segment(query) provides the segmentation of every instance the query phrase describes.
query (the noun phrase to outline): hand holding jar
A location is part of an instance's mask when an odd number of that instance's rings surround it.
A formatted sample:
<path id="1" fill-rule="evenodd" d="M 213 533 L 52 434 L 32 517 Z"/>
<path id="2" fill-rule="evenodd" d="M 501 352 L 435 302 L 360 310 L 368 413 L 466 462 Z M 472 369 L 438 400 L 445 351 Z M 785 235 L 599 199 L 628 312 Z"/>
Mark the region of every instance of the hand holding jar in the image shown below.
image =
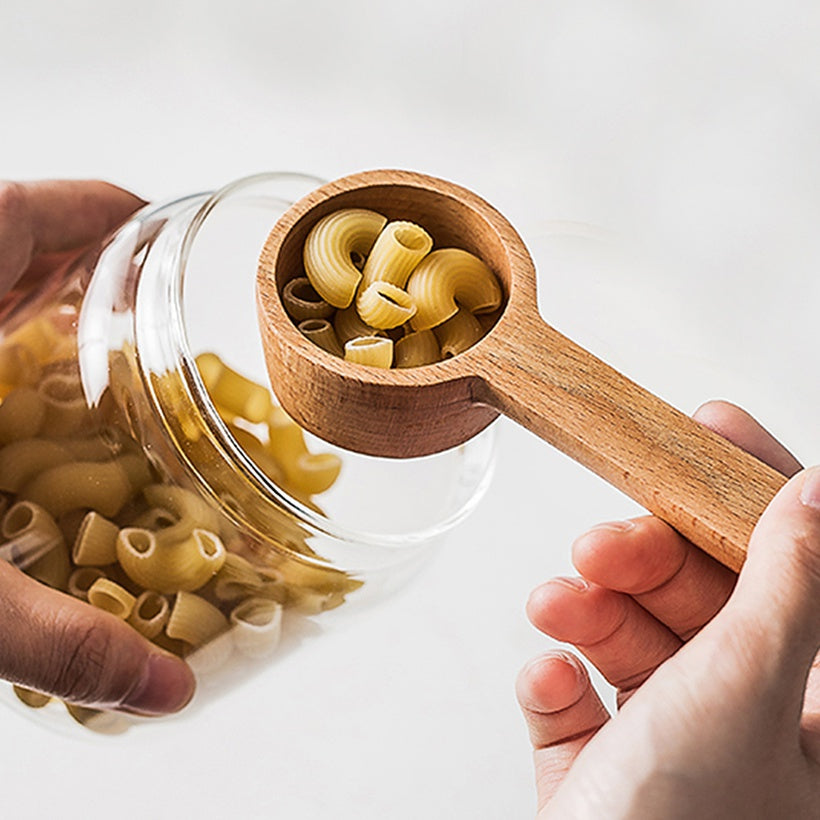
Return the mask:
<path id="1" fill-rule="evenodd" d="M 5 561 L 0 561 L 0 598 L 3 604 L 5 626 L 0 644 L 0 676 L 28 689 L 51 694 L 73 703 L 150 715 L 164 714 L 180 710 L 193 695 L 194 677 L 186 663 L 156 646 L 112 614 L 37 582 Z M 24 300 L 33 282 L 41 287 L 55 271 L 84 248 L 100 243 L 104 236 L 145 203 L 132 194 L 102 182 L 58 181 L 17 184 L 0 182 L 0 294 L 8 311 Z"/>

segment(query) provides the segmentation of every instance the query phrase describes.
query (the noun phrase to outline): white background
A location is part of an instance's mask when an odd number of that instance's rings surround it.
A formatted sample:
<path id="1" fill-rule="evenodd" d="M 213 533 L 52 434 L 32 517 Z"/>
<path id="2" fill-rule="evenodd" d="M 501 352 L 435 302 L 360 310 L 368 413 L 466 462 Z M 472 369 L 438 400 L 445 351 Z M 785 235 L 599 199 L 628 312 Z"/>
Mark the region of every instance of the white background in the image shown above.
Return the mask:
<path id="1" fill-rule="evenodd" d="M 517 226 L 537 260 L 542 313 L 558 328 L 686 412 L 714 395 L 732 398 L 752 410 L 808 463 L 820 452 L 817 326 L 820 193 L 820 16 L 805 2 L 588 2 L 338 2 L 70 2 L 7 0 L 0 10 L 0 178 L 103 177 L 156 200 L 207 189 L 260 170 L 297 170 L 332 178 L 366 168 L 404 167 L 453 179 L 487 198 Z M 525 818 L 535 807 L 527 737 L 512 694 L 517 668 L 549 643 L 526 623 L 523 608 L 529 589 L 552 574 L 571 572 L 568 549 L 575 535 L 596 522 L 633 513 L 633 503 L 523 430 L 501 421 L 497 473 L 486 500 L 413 583 L 395 599 L 344 629 L 309 644 L 196 715 L 108 740 L 65 738 L 7 711 L 0 715 L 4 817 L 390 818 Z"/>

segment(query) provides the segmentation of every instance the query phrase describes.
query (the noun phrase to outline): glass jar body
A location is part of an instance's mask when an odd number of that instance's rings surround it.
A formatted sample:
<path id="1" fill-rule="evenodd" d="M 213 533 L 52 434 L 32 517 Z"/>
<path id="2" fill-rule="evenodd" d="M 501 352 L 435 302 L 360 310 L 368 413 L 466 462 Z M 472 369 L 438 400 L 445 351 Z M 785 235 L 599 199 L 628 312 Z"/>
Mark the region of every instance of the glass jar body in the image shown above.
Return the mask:
<path id="1" fill-rule="evenodd" d="M 417 568 L 440 537 L 474 506 L 489 480 L 493 434 L 489 431 L 461 448 L 437 456 L 403 462 L 373 459 L 339 451 L 304 434 L 284 415 L 267 389 L 254 305 L 255 259 L 271 226 L 292 201 L 321 182 L 314 178 L 288 174 L 262 174 L 207 193 L 143 209 L 104 244 L 36 289 L 11 293 L 0 306 L 0 488 L 5 500 L 2 529 L 4 556 L 40 581 L 117 614 L 152 641 L 188 660 L 197 675 L 199 704 L 236 681 L 265 669 L 281 650 L 281 643 L 317 631 L 389 594 Z M 59 714 L 100 732 L 122 732 L 132 721 L 123 716 L 60 705 L 18 689 L 18 698 L 39 715 Z"/>

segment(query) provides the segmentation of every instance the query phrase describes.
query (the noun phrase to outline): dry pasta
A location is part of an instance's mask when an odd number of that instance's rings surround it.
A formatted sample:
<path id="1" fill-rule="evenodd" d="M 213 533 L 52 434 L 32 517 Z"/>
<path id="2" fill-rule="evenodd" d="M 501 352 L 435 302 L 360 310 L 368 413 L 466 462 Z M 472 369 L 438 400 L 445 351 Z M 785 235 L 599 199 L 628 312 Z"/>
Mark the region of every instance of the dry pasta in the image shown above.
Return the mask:
<path id="1" fill-rule="evenodd" d="M 424 330 L 409 333 L 396 341 L 394 345 L 394 361 L 395 367 L 400 368 L 421 366 L 438 362 L 442 357 L 438 340 L 432 330 Z"/>
<path id="2" fill-rule="evenodd" d="M 95 511 L 91 511 L 85 515 L 79 528 L 72 551 L 72 561 L 77 566 L 103 566 L 114 563 L 117 559 L 116 544 L 119 528 L 116 524 Z"/>
<path id="3" fill-rule="evenodd" d="M 355 338 L 345 344 L 345 360 L 354 363 L 385 368 L 390 368 L 393 360 L 393 341 L 388 338 L 369 336 Z"/>
<path id="4" fill-rule="evenodd" d="M 157 540 L 161 543 L 178 542 L 190 536 L 194 529 L 199 528 L 214 531 L 219 529 L 219 517 L 215 510 L 198 495 L 182 487 L 162 484 L 152 484 L 144 487 L 143 494 L 148 503 L 153 507 L 167 510 L 177 519 L 175 523 L 155 533 Z"/>
<path id="5" fill-rule="evenodd" d="M 264 387 L 243 376 L 223 363 L 213 354 L 206 353 L 196 357 L 197 366 L 205 384 L 216 404 L 234 414 L 255 423 L 264 421 L 271 405 L 270 392 Z"/>
<path id="6" fill-rule="evenodd" d="M 307 277 L 298 277 L 289 281 L 283 289 L 282 299 L 288 313 L 292 318 L 298 322 L 308 319 L 326 319 L 334 313 L 334 307 L 322 299 L 310 283 Z"/>
<path id="7" fill-rule="evenodd" d="M 32 438 L 12 442 L 0 449 L 0 490 L 17 493 L 23 485 L 45 470 L 71 461 L 72 457 L 68 449 L 55 442 L 43 439 Z"/>
<path id="8" fill-rule="evenodd" d="M 388 282 L 375 281 L 357 296 L 356 307 L 360 316 L 365 323 L 378 329 L 390 329 L 398 327 L 411 319 L 417 310 L 410 296 L 399 287 Z"/>
<path id="9" fill-rule="evenodd" d="M 327 319 L 321 318 L 311 318 L 300 321 L 297 327 L 302 334 L 321 348 L 332 354 L 339 357 L 343 356 L 343 350 L 340 344 L 333 326 Z"/>
<path id="10" fill-rule="evenodd" d="M 124 620 L 128 618 L 134 606 L 136 598 L 124 588 L 110 579 L 106 578 L 98 578 L 87 591 L 87 599 L 90 604 L 114 615 L 119 618 Z"/>
<path id="11" fill-rule="evenodd" d="M 155 591 L 145 590 L 137 597 L 127 622 L 145 637 L 151 639 L 157 636 L 167 623 L 170 613 L 170 608 L 168 600 L 165 596 Z"/>
<path id="12" fill-rule="evenodd" d="M 433 240 L 425 230 L 414 223 L 403 221 L 395 221 L 387 224 L 380 233 L 367 257 L 362 273 L 361 288 L 366 288 L 376 281 L 388 282 L 400 288 L 404 287 L 411 272 L 433 247 Z"/>
<path id="13" fill-rule="evenodd" d="M 105 573 L 99 567 L 81 567 L 72 571 L 69 576 L 67 584 L 67 591 L 73 596 L 85 601 L 88 601 L 88 592 L 92 585 L 98 580 L 106 577 Z"/>
<path id="14" fill-rule="evenodd" d="M 181 591 L 176 595 L 166 627 L 165 632 L 169 637 L 183 641 L 188 644 L 197 647 L 207 642 L 228 629 L 228 620 L 218 608 L 201 597 L 190 592 Z"/>
<path id="15" fill-rule="evenodd" d="M 190 535 L 182 541 L 159 543 L 155 534 L 148 530 L 133 528 L 122 528 L 117 539 L 117 558 L 122 568 L 130 579 L 144 588 L 166 593 L 172 593 L 180 590 L 193 591 L 203 586 L 218 572 L 225 560 L 225 549 L 220 539 L 213 532 L 195 528 Z"/>
<path id="16" fill-rule="evenodd" d="M 435 327 L 433 331 L 439 343 L 442 357 L 447 358 L 457 355 L 475 344 L 484 334 L 483 328 L 472 312 L 460 307 L 455 314 L 443 323 Z"/>
<path id="17" fill-rule="evenodd" d="M 237 650 L 250 657 L 264 657 L 276 649 L 281 639 L 283 606 L 272 599 L 251 597 L 244 600 L 232 610 L 230 616 L 231 632 L 234 644 Z"/>
<path id="18" fill-rule="evenodd" d="M 50 586 L 62 589 L 67 582 L 70 569 L 64 539 L 58 526 L 50 514 L 40 506 L 28 501 L 18 501 L 6 511 L 0 523 L 0 531 L 7 542 L 2 548 L 2 552 L 11 563 Z"/>
<path id="19" fill-rule="evenodd" d="M 354 304 L 346 309 L 337 311 L 334 317 L 333 322 L 335 332 L 340 345 L 344 346 L 347 342 L 354 338 L 362 336 L 374 336 L 385 335 L 383 331 L 372 327 L 368 325 L 362 320 L 357 311 Z"/>
<path id="20" fill-rule="evenodd" d="M 474 313 L 491 312 L 500 306 L 502 297 L 499 281 L 488 266 L 474 255 L 460 249 L 446 248 L 431 252 L 412 273 L 407 283 L 407 291 L 418 308 L 411 322 L 415 330 L 427 329 L 440 324 L 456 313 L 459 304 Z"/>
<path id="21" fill-rule="evenodd" d="M 24 386 L 13 390 L 5 397 L 0 405 L 0 443 L 5 444 L 9 442 L 35 437 L 40 430 L 46 417 L 46 406 L 36 389 Z"/>
<path id="22" fill-rule="evenodd" d="M 88 418 L 89 410 L 78 376 L 59 373 L 52 373 L 45 376 L 38 385 L 38 393 L 45 406 L 45 418 L 43 426 L 48 435 L 57 437 L 71 434 L 78 430 Z"/>
<path id="23" fill-rule="evenodd" d="M 312 286 L 325 301 L 337 308 L 345 308 L 351 304 L 362 276 L 350 257 L 354 253 L 367 255 L 387 221 L 385 217 L 371 210 L 350 208 L 335 212 L 319 220 L 309 233 L 305 243 L 303 257 L 306 274 Z"/>

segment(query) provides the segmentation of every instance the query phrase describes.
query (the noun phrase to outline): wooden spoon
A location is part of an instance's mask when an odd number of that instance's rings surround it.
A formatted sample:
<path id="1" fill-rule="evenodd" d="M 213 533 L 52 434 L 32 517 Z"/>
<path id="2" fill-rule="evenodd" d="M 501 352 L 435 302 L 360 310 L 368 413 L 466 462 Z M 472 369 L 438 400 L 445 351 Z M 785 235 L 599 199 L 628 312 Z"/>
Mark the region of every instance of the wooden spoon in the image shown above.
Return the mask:
<path id="1" fill-rule="evenodd" d="M 441 451 L 466 441 L 503 413 L 597 473 L 731 569 L 740 570 L 754 523 L 785 480 L 782 475 L 651 394 L 543 322 L 537 310 L 535 268 L 522 240 L 503 216 L 476 194 L 449 182 L 412 172 L 380 170 L 352 175 L 320 187 L 291 207 L 273 228 L 260 257 L 257 299 L 264 349 L 272 386 L 285 409 L 305 428 L 344 448 L 377 456 L 410 457 Z M 430 233 L 437 247 L 459 246 L 481 257 L 500 278 L 507 301 L 495 325 L 479 343 L 454 358 L 424 367 L 388 370 L 352 364 L 329 354 L 302 336 L 284 310 L 279 296 L 288 280 L 302 274 L 302 249 L 310 228 L 324 215 L 343 207 L 367 207 L 393 219 L 416 221 Z"/>

